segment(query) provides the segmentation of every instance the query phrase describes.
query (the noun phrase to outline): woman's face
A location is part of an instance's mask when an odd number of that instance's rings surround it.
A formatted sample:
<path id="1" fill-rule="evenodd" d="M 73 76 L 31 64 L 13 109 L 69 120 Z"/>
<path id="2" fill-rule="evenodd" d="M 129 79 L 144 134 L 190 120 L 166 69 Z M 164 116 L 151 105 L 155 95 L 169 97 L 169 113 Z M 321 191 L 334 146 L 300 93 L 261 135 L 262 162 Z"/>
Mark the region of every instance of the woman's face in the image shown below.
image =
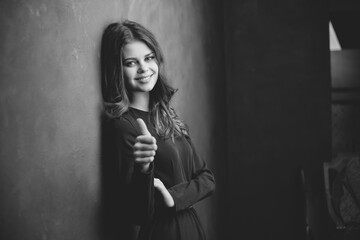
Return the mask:
<path id="1" fill-rule="evenodd" d="M 158 77 L 158 65 L 155 57 L 155 53 L 144 43 L 136 40 L 129 43 L 124 46 L 122 58 L 123 62 L 123 68 L 124 76 L 127 88 L 130 92 L 150 92 L 154 87 L 157 81 Z"/>

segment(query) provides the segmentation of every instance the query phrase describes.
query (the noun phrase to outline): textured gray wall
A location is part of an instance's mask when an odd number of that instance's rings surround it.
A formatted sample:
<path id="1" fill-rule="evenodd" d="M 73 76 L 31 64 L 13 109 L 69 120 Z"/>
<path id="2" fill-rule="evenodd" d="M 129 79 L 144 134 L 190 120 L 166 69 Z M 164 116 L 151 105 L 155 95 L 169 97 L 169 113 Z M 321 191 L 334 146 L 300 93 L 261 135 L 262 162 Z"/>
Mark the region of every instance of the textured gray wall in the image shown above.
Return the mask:
<path id="1" fill-rule="evenodd" d="M 221 174 L 217 164 L 226 158 L 225 132 L 226 124 L 222 31 L 222 7 L 215 1 L 169 1 L 165 0 L 149 1 L 122 0 L 118 1 L 32 0 L 4 1 L 0 1 L 0 110 L 0 159 L 0 238 L 10 240 L 37 239 L 100 239 L 103 235 L 101 224 L 101 181 L 102 177 L 101 164 L 101 100 L 99 78 L 99 47 L 102 31 L 108 23 L 126 18 L 138 21 L 152 30 L 163 47 L 167 65 L 167 71 L 172 84 L 180 90 L 173 101 L 179 114 L 188 124 L 199 154 L 206 159 L 217 175 Z M 217 239 L 217 216 L 218 194 L 197 206 L 209 239 Z"/>

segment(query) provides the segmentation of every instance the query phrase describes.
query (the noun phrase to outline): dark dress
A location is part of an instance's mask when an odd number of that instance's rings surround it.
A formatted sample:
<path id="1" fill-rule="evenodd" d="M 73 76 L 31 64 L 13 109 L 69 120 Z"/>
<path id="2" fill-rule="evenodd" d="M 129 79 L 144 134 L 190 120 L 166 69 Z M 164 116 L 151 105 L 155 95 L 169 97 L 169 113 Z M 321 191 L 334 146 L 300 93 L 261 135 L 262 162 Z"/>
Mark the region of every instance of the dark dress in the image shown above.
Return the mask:
<path id="1" fill-rule="evenodd" d="M 124 208 L 127 216 L 127 220 L 132 222 L 141 226 L 138 239 L 175 240 L 199 240 L 206 239 L 204 232 L 193 205 L 199 201 L 212 194 L 215 188 L 214 178 L 212 172 L 208 169 L 206 163 L 197 154 L 189 137 L 178 137 L 173 140 L 170 138 L 166 140 L 159 138 L 149 120 L 149 113 L 137 109 L 131 108 L 121 117 L 113 120 L 120 164 L 120 170 L 122 185 Z M 150 164 L 150 170 L 146 173 L 141 173 L 137 164 L 134 163 L 133 152 L 133 147 L 136 136 L 141 135 L 140 129 L 136 121 L 137 118 L 142 118 L 146 124 L 151 135 L 156 138 L 158 149 L 156 153 L 154 161 Z M 161 193 L 156 190 L 153 183 L 154 178 L 159 178 L 168 190 L 175 202 L 175 207 L 169 208 L 165 206 Z"/>

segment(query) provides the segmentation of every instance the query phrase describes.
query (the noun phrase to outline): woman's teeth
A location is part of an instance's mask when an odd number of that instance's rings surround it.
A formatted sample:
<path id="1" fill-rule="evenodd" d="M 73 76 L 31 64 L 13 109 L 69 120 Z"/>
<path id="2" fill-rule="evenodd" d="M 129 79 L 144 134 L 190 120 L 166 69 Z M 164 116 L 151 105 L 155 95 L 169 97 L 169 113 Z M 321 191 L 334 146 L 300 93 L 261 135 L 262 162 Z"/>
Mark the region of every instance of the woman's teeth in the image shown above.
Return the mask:
<path id="1" fill-rule="evenodd" d="M 152 77 L 150 76 L 146 76 L 148 77 L 138 78 L 139 81 L 147 81 Z"/>

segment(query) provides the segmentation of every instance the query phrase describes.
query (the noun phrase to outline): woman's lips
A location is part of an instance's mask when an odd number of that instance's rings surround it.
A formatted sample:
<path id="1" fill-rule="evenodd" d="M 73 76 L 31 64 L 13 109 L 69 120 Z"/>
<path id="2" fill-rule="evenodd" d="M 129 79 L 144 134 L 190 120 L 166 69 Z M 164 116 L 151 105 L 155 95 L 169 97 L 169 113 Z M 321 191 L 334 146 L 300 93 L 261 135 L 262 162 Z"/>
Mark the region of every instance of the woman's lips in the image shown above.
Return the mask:
<path id="1" fill-rule="evenodd" d="M 153 75 L 152 73 L 151 75 L 142 77 L 138 77 L 134 79 L 141 82 L 148 82 Z"/>

